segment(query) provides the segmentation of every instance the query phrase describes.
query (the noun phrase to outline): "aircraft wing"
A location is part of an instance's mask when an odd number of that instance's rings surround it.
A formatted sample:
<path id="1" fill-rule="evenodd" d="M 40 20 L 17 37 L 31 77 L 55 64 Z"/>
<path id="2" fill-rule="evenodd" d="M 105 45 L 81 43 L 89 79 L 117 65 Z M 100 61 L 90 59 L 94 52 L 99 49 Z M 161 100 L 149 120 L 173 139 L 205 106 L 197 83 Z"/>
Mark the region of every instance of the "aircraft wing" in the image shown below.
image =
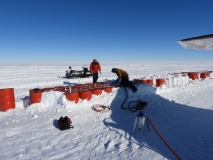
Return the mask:
<path id="1" fill-rule="evenodd" d="M 209 34 L 211 35 L 207 35 L 196 37 L 184 39 L 177 41 L 177 43 L 179 43 L 183 48 L 188 49 L 206 50 L 213 50 L 213 34 Z"/>

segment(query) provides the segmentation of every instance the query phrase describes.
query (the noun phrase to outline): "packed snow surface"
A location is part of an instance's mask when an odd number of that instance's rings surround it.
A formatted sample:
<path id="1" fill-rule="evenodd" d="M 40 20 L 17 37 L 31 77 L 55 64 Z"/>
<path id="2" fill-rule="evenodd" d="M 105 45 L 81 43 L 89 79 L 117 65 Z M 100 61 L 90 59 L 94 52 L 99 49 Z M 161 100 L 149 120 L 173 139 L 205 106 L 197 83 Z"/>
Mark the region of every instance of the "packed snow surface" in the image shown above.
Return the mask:
<path id="1" fill-rule="evenodd" d="M 0 64 L 0 88 L 14 88 L 15 101 L 16 107 L 12 109 L 0 113 L 0 160 L 7 160 L 74 160 L 88 160 L 92 159 L 97 160 L 131 160 L 135 159 L 152 160 L 178 159 L 167 145 L 163 142 L 149 122 L 150 133 L 145 125 L 145 135 L 137 126 L 135 132 L 133 133 L 134 122 L 138 112 L 133 113 L 126 109 L 122 109 L 121 106 L 127 96 L 124 87 L 113 88 L 111 93 L 102 92 L 99 96 L 93 95 L 90 101 L 80 99 L 77 104 L 72 101 L 68 101 L 63 92 L 55 91 L 50 91 L 42 93 L 42 97 L 40 103 L 30 104 L 30 99 L 29 90 L 35 88 L 41 88 L 59 86 L 66 86 L 77 84 L 92 83 L 92 77 L 86 78 L 65 79 L 65 73 L 69 65 L 76 70 L 80 70 L 83 65 L 89 66 L 89 63 L 73 63 L 71 64 Z M 130 80 L 146 78 L 150 78 L 154 79 L 161 78 L 173 77 L 178 81 L 172 85 L 165 85 L 158 87 L 147 84 L 133 83 L 139 90 L 133 94 L 130 88 L 126 88 L 128 97 L 123 106 L 126 108 L 131 101 L 141 100 L 147 102 L 148 104 L 143 111 L 150 119 L 158 131 L 175 152 L 178 155 L 184 160 L 209 160 L 213 159 L 213 78 L 211 73 L 209 78 L 193 80 L 192 79 L 184 80 L 179 73 L 182 72 L 200 72 L 213 70 L 213 62 L 204 62 L 143 62 L 101 63 L 102 71 L 97 82 L 104 82 L 108 81 L 112 82 L 117 78 L 115 74 L 111 72 L 111 68 L 116 67 L 126 70 L 129 74 Z M 61 116 L 68 116 L 71 120 L 74 128 L 63 131 L 60 131 L 57 123 Z M 105 113 L 95 112 L 91 107 L 97 104 L 108 106 L 112 109 Z M 174 73 L 180 78 L 174 77 Z"/>

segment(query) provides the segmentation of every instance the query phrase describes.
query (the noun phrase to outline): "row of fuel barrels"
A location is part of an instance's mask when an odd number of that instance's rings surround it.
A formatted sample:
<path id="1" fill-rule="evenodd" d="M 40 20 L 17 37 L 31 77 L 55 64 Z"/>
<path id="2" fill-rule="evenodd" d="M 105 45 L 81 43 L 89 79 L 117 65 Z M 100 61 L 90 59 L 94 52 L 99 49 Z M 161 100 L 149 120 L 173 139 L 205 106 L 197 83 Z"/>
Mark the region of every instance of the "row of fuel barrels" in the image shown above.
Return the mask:
<path id="1" fill-rule="evenodd" d="M 204 79 L 210 77 L 213 71 L 208 71 L 204 72 L 182 72 L 177 74 L 180 74 L 182 76 L 187 76 L 191 79 L 193 80 L 200 79 Z M 134 79 L 134 82 L 137 83 L 146 84 L 144 83 L 148 84 L 153 85 L 157 87 L 161 86 L 166 83 L 167 80 L 168 82 L 169 78 L 158 78 L 156 79 Z M 176 74 L 178 73 L 173 73 Z"/>
<path id="2" fill-rule="evenodd" d="M 85 99 L 89 100 L 92 98 L 92 94 L 99 95 L 103 93 L 101 92 L 105 92 L 110 93 L 115 86 L 110 85 L 107 81 L 103 83 L 99 83 L 93 84 L 94 83 L 79 84 L 75 84 L 67 86 L 60 86 L 44 88 L 37 88 L 31 89 L 29 90 L 30 96 L 30 104 L 36 103 L 40 103 L 41 98 L 43 92 L 54 90 L 52 91 L 58 91 L 63 92 L 66 96 L 67 99 L 76 103 L 78 103 L 79 99 Z M 15 103 L 14 88 L 3 88 L 5 89 L 0 89 L 0 111 L 4 112 L 10 109 L 14 109 L 15 107 Z M 200 79 L 204 79 L 212 76 L 213 71 L 207 71 L 205 72 L 182 72 L 178 74 L 180 74 L 184 77 L 185 76 L 193 80 Z M 133 80 L 137 83 L 145 84 L 146 83 L 158 87 L 168 82 L 169 78 L 160 78 L 155 80 L 151 79 L 135 79 Z"/>
<path id="3" fill-rule="evenodd" d="M 93 94 L 98 96 L 102 94 L 102 92 L 104 92 L 108 93 L 112 92 L 112 88 L 115 87 L 108 84 L 110 83 L 105 82 L 107 83 L 98 83 L 92 84 L 94 83 L 79 84 L 75 84 L 67 86 L 60 86 L 45 88 L 40 88 L 42 89 L 37 88 L 29 90 L 30 96 L 30 104 L 39 103 L 41 99 L 42 95 L 43 92 L 52 91 L 56 91 L 63 92 L 68 100 L 71 101 L 75 101 L 73 102 L 78 103 L 80 98 L 81 99 L 84 100 L 84 99 L 89 100 L 91 99 Z"/>
<path id="4" fill-rule="evenodd" d="M 134 82 L 137 83 L 145 84 L 156 85 L 154 86 L 158 87 L 164 84 L 165 82 L 166 81 L 162 78 L 159 78 L 158 80 L 157 78 L 154 84 L 154 79 L 134 79 Z"/>
<path id="5" fill-rule="evenodd" d="M 210 77 L 210 76 L 212 72 L 213 71 L 209 71 L 205 72 L 182 72 L 180 73 L 185 74 L 189 76 L 189 78 L 191 78 L 193 80 L 200 79 L 204 79 Z"/>

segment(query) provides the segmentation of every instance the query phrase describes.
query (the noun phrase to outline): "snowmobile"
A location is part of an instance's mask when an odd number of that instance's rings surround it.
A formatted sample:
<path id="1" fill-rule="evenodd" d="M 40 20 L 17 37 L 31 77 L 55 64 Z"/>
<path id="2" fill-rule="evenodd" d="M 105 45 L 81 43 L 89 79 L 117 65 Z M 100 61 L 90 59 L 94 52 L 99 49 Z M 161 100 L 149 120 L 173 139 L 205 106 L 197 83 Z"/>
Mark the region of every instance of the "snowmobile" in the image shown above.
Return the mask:
<path id="1" fill-rule="evenodd" d="M 80 71 L 72 70 L 71 66 L 69 66 L 69 71 L 66 71 L 66 78 L 70 79 L 73 78 L 78 77 L 82 78 L 92 76 L 92 74 L 85 65 L 85 67 L 81 67 L 84 69 Z"/>

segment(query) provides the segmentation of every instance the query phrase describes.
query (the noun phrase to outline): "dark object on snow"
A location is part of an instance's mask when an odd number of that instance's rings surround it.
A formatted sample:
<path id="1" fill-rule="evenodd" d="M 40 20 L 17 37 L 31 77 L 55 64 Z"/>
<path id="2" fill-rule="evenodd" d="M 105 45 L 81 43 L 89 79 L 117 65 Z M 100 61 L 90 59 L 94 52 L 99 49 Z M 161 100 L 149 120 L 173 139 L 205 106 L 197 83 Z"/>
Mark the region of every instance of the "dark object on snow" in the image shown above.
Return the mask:
<path id="1" fill-rule="evenodd" d="M 69 71 L 66 71 L 66 78 L 69 78 L 67 79 L 78 77 L 82 78 L 92 76 L 92 74 L 88 69 L 87 67 L 81 67 L 84 69 L 80 71 L 72 70 L 71 66 L 69 66 Z"/>
<path id="2" fill-rule="evenodd" d="M 64 118 L 61 116 L 58 122 L 59 129 L 62 131 L 63 130 L 70 129 L 71 128 L 75 128 L 71 125 L 72 123 L 72 122 L 69 117 L 65 116 Z"/>
<path id="3" fill-rule="evenodd" d="M 133 93 L 137 91 L 137 89 L 132 83 L 129 79 L 128 73 L 124 70 L 116 68 L 112 68 L 111 72 L 116 73 L 116 74 L 118 77 L 115 82 L 116 84 L 121 78 L 121 82 L 120 83 L 125 87 L 129 87 L 131 88 Z"/>
<path id="4" fill-rule="evenodd" d="M 206 35 L 195 37 L 184 39 L 177 41 L 177 43 L 179 43 L 183 48 L 188 49 L 206 50 L 213 50 L 213 34 L 208 34 L 210 35 Z"/>
<path id="5" fill-rule="evenodd" d="M 142 101 L 138 101 L 136 107 L 135 105 L 135 110 L 138 111 L 142 110 L 147 106 L 147 102 Z"/>

